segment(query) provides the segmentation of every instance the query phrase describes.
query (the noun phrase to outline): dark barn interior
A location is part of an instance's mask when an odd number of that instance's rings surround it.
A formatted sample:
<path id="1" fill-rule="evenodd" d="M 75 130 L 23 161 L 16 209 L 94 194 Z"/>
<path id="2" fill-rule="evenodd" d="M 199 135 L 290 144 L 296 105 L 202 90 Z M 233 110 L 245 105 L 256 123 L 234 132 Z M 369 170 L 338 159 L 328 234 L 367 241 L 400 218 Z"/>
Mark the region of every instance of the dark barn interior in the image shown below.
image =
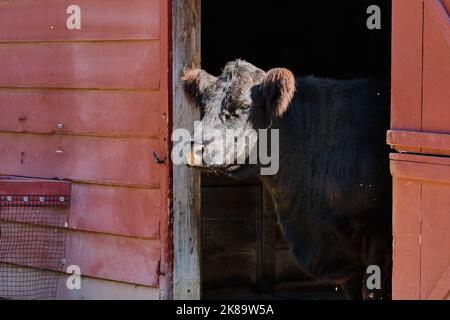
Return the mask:
<path id="1" fill-rule="evenodd" d="M 219 74 L 225 62 L 239 58 L 244 59 L 265 70 L 275 67 L 287 67 L 297 76 L 310 75 L 321 77 L 344 79 L 363 77 L 390 80 L 390 42 L 391 0 L 254 1 L 229 0 L 225 1 L 202 0 L 201 48 L 202 68 L 215 75 Z M 341 298 L 342 294 L 333 285 L 318 282 L 301 273 L 294 261 L 276 223 L 276 218 L 271 204 L 258 180 L 235 181 L 216 176 L 202 175 L 202 280 L 203 298 L 240 298 L 268 296 L 274 298 L 313 298 L 328 299 Z M 369 30 L 366 25 L 369 14 L 365 12 L 369 6 L 375 4 L 381 8 L 381 30 Z"/>

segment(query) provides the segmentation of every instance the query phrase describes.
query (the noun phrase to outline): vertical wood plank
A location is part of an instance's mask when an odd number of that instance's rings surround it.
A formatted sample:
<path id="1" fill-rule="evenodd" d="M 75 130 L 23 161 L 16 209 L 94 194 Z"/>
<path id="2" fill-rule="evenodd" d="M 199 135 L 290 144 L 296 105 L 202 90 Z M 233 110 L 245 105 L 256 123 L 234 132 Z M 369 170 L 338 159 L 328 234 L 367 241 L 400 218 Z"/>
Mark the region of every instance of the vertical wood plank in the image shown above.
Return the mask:
<path id="1" fill-rule="evenodd" d="M 173 299 L 201 299 L 201 259 L 200 255 L 201 251 L 200 180 L 200 173 L 183 165 L 173 165 L 173 230 L 174 252 Z M 194 120 L 199 119 L 199 111 L 192 108 L 184 96 L 180 83 L 180 78 L 184 68 L 200 67 L 200 25 L 201 21 L 200 12 L 201 0 L 181 0 L 172 2 L 172 33 L 173 59 L 172 63 L 173 81 L 173 108 L 172 113 L 173 129 L 183 128 L 192 130 Z"/>
<path id="2" fill-rule="evenodd" d="M 422 83 L 422 53 L 423 39 L 422 34 L 423 30 L 423 0 L 397 0 L 392 3 L 392 71 L 391 75 L 392 101 L 391 129 L 399 129 L 420 131 L 421 127 Z"/>
<path id="3" fill-rule="evenodd" d="M 262 245 L 261 252 L 260 277 L 259 281 L 264 285 L 262 289 L 269 292 L 273 291 L 273 286 L 275 279 L 276 258 L 275 254 L 276 232 L 276 224 L 275 226 L 276 216 L 275 209 L 270 195 L 267 189 L 261 184 L 262 196 L 262 235 L 261 239 Z"/>
<path id="4" fill-rule="evenodd" d="M 392 290 L 392 299 L 401 300 L 411 299 L 415 300 L 420 299 L 420 279 L 421 275 L 420 264 L 420 239 L 421 217 L 421 183 L 396 177 L 396 170 L 395 161 L 391 161 L 391 170 L 394 176 L 393 181 L 393 263 Z"/>
<path id="5" fill-rule="evenodd" d="M 171 0 L 162 0 L 160 3 L 160 55 L 161 59 L 160 76 L 160 92 L 161 96 L 160 107 L 160 116 L 161 122 L 159 135 L 162 147 L 161 150 L 163 158 L 170 159 L 170 147 L 171 113 L 170 109 L 172 98 L 170 92 L 172 91 L 171 64 L 171 59 L 170 55 L 171 49 Z M 161 199 L 160 206 L 160 228 L 161 250 L 161 257 L 159 273 L 160 300 L 166 300 L 173 299 L 173 236 L 171 202 L 171 190 L 172 166 L 169 160 L 163 163 L 160 184 Z"/>

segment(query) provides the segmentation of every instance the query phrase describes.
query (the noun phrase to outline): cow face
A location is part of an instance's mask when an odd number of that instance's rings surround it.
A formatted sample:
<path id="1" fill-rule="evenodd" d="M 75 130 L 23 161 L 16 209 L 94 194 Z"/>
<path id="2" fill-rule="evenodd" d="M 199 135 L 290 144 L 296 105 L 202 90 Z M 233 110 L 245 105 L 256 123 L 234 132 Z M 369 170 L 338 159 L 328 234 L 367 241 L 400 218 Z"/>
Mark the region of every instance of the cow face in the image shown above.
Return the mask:
<path id="1" fill-rule="evenodd" d="M 250 167 L 257 167 L 256 161 L 249 161 L 250 158 L 257 159 L 256 153 L 258 138 L 258 130 L 269 127 L 273 119 L 283 116 L 293 96 L 295 89 L 295 80 L 291 72 L 286 69 L 278 68 L 266 72 L 242 60 L 227 63 L 220 76 L 215 77 L 200 69 L 194 69 L 186 72 L 182 78 L 182 84 L 186 95 L 190 102 L 200 108 L 202 112 L 202 119 L 195 129 L 191 152 L 187 154 L 186 161 L 188 165 L 228 173 L 237 173 L 246 164 L 254 164 Z"/>

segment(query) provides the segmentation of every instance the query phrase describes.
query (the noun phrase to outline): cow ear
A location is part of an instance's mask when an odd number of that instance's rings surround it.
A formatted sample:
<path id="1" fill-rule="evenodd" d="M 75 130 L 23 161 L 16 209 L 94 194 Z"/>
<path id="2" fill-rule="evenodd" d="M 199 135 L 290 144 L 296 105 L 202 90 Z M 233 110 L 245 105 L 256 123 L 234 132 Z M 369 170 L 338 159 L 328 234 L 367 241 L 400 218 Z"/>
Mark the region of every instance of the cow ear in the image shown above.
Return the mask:
<path id="1" fill-rule="evenodd" d="M 190 69 L 192 70 L 185 71 L 181 79 L 183 89 L 189 101 L 194 104 L 199 105 L 201 101 L 202 96 L 206 88 L 216 80 L 215 76 L 209 75 L 206 71 L 199 69 Z"/>
<path id="2" fill-rule="evenodd" d="M 267 105 L 272 111 L 273 115 L 276 117 L 280 117 L 284 114 L 288 107 L 294 95 L 295 91 L 295 80 L 294 76 L 290 70 L 283 68 L 275 68 L 268 71 L 265 77 L 262 82 L 261 87 L 262 93 Z"/>

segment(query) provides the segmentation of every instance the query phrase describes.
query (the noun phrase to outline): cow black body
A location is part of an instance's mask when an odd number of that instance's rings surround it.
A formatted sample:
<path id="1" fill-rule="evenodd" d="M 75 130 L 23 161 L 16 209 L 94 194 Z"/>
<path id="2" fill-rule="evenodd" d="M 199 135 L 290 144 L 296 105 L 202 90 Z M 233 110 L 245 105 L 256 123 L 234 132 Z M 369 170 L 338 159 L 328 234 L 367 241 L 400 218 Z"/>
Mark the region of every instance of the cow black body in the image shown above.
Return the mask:
<path id="1" fill-rule="evenodd" d="M 336 81 L 308 77 L 297 79 L 297 93 L 283 117 L 273 123 L 273 127 L 280 130 L 280 168 L 276 176 L 261 176 L 262 180 L 272 196 L 283 233 L 300 265 L 308 272 L 321 279 L 326 279 L 347 285 L 348 294 L 359 297 L 368 265 L 379 265 L 384 277 L 383 290 L 389 291 L 388 282 L 390 275 L 391 207 L 391 182 L 389 173 L 388 148 L 385 143 L 385 134 L 389 124 L 389 86 L 375 81 L 365 80 Z M 384 296 L 388 292 L 375 292 Z"/>

